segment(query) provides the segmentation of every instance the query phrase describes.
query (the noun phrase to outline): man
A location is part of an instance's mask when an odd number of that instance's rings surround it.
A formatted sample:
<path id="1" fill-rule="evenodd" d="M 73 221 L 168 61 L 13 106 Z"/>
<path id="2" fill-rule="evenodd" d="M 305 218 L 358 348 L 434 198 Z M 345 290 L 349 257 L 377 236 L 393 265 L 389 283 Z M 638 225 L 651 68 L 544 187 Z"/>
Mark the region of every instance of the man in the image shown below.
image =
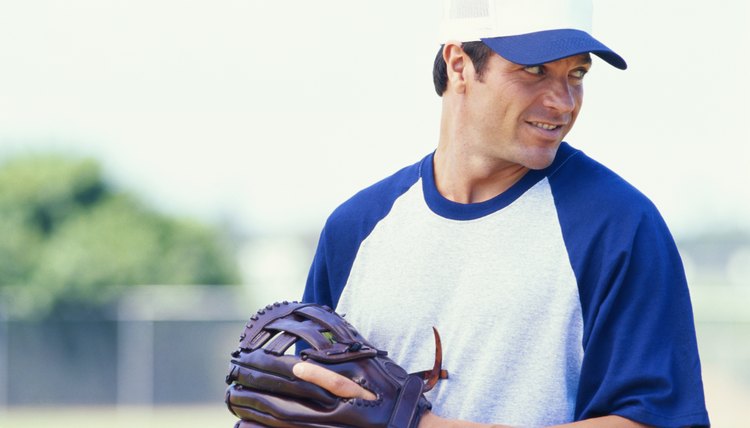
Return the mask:
<path id="1" fill-rule="evenodd" d="M 562 140 L 574 124 L 582 105 L 584 76 L 592 66 L 592 53 L 619 69 L 627 68 L 624 59 L 589 35 L 590 0 L 451 0 L 445 2 L 442 47 L 435 62 L 435 86 L 442 99 L 440 138 L 434 153 L 355 195 L 332 214 L 322 232 L 303 300 L 329 305 L 341 313 L 372 342 L 411 372 L 432 366 L 431 326 L 437 326 L 444 340 L 444 366 L 451 375 L 427 395 L 434 409 L 423 417 L 419 426 L 553 426 L 708 426 L 690 302 L 683 269 L 671 235 L 653 204 L 624 180 Z M 295 374 L 340 396 L 369 397 L 366 389 L 304 362 L 295 366 Z"/>

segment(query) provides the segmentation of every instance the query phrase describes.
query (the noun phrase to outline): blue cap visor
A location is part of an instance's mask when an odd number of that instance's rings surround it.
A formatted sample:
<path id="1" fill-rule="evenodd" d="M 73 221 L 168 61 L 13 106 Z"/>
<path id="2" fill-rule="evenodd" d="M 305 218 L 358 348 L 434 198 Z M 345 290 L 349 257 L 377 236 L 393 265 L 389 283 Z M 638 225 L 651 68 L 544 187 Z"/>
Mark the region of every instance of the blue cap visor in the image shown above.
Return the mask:
<path id="1" fill-rule="evenodd" d="M 593 53 L 611 65 L 622 70 L 626 69 L 627 65 L 624 59 L 616 53 L 584 31 L 572 29 L 559 29 L 557 30 L 548 30 L 525 34 L 481 39 L 490 48 L 504 58 L 514 63 L 522 65 L 537 65 L 555 61 L 564 58 L 585 53 Z"/>

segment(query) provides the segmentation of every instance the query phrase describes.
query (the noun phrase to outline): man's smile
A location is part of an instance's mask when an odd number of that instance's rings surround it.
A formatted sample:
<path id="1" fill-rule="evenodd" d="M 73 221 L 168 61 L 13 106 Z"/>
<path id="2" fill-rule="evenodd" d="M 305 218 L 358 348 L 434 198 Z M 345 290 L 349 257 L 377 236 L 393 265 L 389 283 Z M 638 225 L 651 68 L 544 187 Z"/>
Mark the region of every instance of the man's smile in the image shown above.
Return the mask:
<path id="1" fill-rule="evenodd" d="M 542 122 L 538 122 L 532 121 L 534 122 L 527 122 L 530 124 L 535 127 L 546 130 L 554 130 L 559 128 L 563 125 L 557 125 L 549 123 Z"/>

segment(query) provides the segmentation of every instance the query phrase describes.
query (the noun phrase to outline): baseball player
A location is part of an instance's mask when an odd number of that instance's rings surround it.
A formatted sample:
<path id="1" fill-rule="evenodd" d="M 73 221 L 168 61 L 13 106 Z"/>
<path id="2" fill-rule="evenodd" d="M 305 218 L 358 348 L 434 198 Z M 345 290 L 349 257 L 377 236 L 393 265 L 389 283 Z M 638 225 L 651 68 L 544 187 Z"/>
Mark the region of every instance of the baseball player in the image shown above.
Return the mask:
<path id="1" fill-rule="evenodd" d="M 645 196 L 616 174 L 563 140 L 574 124 L 582 106 L 585 76 L 600 60 L 625 70 L 626 60 L 591 35 L 591 0 L 445 0 L 441 45 L 434 64 L 434 84 L 442 100 L 439 141 L 434 152 L 353 196 L 332 213 L 322 231 L 302 301 L 334 307 L 373 344 L 410 373 L 432 366 L 434 355 L 430 326 L 437 326 L 443 338 L 443 365 L 451 375 L 425 394 L 432 407 L 418 419 L 418 427 L 544 426 L 597 427 L 708 427 L 691 305 L 681 260 L 670 232 L 656 208 Z M 308 362 L 294 365 L 294 376 L 341 396 L 376 403 L 378 393 L 333 371 Z"/>

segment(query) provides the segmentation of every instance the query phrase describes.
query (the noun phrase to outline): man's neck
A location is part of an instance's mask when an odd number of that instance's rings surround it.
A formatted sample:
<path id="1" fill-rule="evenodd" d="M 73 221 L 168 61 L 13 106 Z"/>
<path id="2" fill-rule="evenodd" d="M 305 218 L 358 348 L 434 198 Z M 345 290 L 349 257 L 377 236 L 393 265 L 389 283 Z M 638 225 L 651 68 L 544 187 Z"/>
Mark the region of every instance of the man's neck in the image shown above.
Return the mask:
<path id="1" fill-rule="evenodd" d="M 517 182 L 528 172 L 528 168 L 520 165 L 474 153 L 457 144 L 445 144 L 442 140 L 434 154 L 434 178 L 437 189 L 442 196 L 451 201 L 464 204 L 484 202 L 501 194 L 507 190 Z"/>

